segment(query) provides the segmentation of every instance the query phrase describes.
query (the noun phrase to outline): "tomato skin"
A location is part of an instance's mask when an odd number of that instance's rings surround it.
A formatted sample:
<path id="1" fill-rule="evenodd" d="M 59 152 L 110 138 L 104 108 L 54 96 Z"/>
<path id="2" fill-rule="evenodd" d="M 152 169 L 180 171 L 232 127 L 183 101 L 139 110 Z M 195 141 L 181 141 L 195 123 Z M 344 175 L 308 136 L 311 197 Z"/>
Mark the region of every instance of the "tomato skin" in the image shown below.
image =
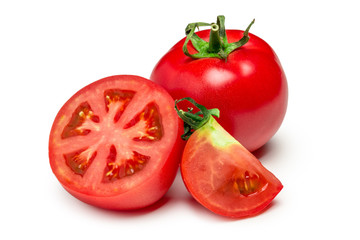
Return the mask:
<path id="1" fill-rule="evenodd" d="M 120 210 L 136 209 L 148 206 L 156 202 L 167 192 L 175 178 L 179 164 L 184 144 L 180 137 L 182 130 L 182 125 L 173 107 L 173 99 L 162 87 L 144 78 L 130 75 L 118 75 L 105 78 L 95 82 L 81 89 L 70 98 L 59 111 L 55 119 L 50 133 L 49 144 L 49 160 L 53 172 L 61 184 L 70 194 L 84 202 L 102 208 Z M 116 145 L 119 156 L 128 156 L 134 149 L 141 154 L 150 156 L 149 162 L 143 167 L 134 168 L 138 171 L 120 179 L 110 182 L 103 180 L 107 177 L 105 167 L 110 155 L 109 151 L 112 145 Z M 145 104 L 155 102 L 159 116 L 162 122 L 162 139 L 157 141 L 148 141 L 132 140 L 132 133 L 136 137 L 137 131 L 131 131 L 132 127 L 136 130 L 136 123 L 126 127 L 131 119 L 136 119 L 137 112 L 146 109 Z M 116 123 L 112 124 L 111 108 L 107 110 L 106 103 L 111 102 L 103 96 L 109 88 L 113 92 L 120 90 L 136 92 L 134 96 Z M 78 171 L 70 168 L 65 156 L 75 155 L 69 153 L 82 148 L 84 146 L 94 150 L 93 159 L 86 171 Z M 92 117 L 91 125 L 80 121 L 75 112 L 78 106 L 85 106 L 84 101 L 88 101 L 96 117 Z M 87 131 L 76 136 L 71 136 L 75 130 L 68 134 L 63 134 L 69 128 L 85 123 L 89 126 L 94 126 L 91 132 Z M 88 114 L 88 109 L 84 109 L 80 115 Z M 121 135 L 126 132 L 130 135 Z M 132 159 L 131 163 L 135 166 Z"/>
<path id="2" fill-rule="evenodd" d="M 279 180 L 269 171 L 246 149 L 219 125 L 215 119 L 211 117 L 210 121 L 191 135 L 186 144 L 183 154 L 180 167 L 183 180 L 187 189 L 194 198 L 202 205 L 214 213 L 227 217 L 240 218 L 256 215 L 266 208 L 269 204 L 281 190 L 283 186 Z M 247 186 L 245 188 L 245 182 L 247 182 Z"/>
<path id="3" fill-rule="evenodd" d="M 184 54 L 182 50 L 185 38 L 176 44 L 161 58 L 153 70 L 150 79 L 164 87 L 176 99 L 190 97 L 210 108 L 219 108 L 221 113 L 220 124 L 250 151 L 254 151 L 264 145 L 278 130 L 285 116 L 288 98 L 288 89 L 286 77 L 279 60 L 272 48 L 265 41 L 250 33 L 250 40 L 245 45 L 231 53 L 226 60 L 214 58 L 192 59 Z M 244 35 L 242 30 L 226 30 L 227 37 L 229 42 L 237 41 Z M 196 32 L 198 36 L 207 41 L 209 40 L 209 30 Z M 188 47 L 190 53 L 197 52 L 189 42 Z"/>

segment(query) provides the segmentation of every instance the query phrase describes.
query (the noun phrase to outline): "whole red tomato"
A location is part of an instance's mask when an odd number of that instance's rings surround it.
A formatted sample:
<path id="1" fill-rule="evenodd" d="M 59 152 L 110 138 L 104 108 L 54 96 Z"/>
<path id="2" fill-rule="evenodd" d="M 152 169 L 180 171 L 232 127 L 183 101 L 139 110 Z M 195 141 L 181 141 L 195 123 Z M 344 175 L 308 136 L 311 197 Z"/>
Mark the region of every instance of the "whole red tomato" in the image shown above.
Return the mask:
<path id="1" fill-rule="evenodd" d="M 279 60 L 272 48 L 262 39 L 248 32 L 252 22 L 246 30 L 224 30 L 224 16 L 219 16 L 217 24 L 211 24 L 197 23 L 189 24 L 186 30 L 187 36 L 172 47 L 159 61 L 152 72 L 150 79 L 164 87 L 176 99 L 190 97 L 210 108 L 218 107 L 222 115 L 219 122 L 223 127 L 250 151 L 254 151 L 264 145 L 278 130 L 284 118 L 286 112 L 288 96 L 288 89 L 286 77 Z M 205 30 L 194 33 L 195 27 L 210 25 L 212 30 Z"/>

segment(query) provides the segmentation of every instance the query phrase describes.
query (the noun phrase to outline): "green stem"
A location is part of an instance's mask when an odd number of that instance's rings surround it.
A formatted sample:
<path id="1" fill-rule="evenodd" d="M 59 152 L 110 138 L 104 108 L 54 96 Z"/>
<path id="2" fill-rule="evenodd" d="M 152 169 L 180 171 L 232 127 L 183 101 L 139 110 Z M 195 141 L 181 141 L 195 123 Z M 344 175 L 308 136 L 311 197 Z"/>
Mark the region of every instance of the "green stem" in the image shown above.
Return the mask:
<path id="1" fill-rule="evenodd" d="M 183 46 L 183 50 L 184 54 L 190 57 L 195 59 L 202 58 L 215 58 L 226 59 L 230 53 L 246 44 L 250 38 L 248 33 L 251 27 L 254 23 L 254 19 L 250 24 L 244 32 L 242 37 L 238 42 L 228 43 L 225 27 L 225 17 L 221 15 L 217 17 L 217 23 L 212 24 L 200 22 L 192 23 L 188 24 L 185 30 L 186 38 Z M 208 43 L 202 39 L 195 33 L 195 29 L 200 26 L 211 26 L 209 41 Z M 198 52 L 199 53 L 191 54 L 189 53 L 187 47 L 189 40 Z"/>
<path id="2" fill-rule="evenodd" d="M 183 110 L 179 110 L 180 113 L 189 118 L 190 118 L 195 121 L 201 121 L 203 118 L 201 116 L 194 114 L 190 112 L 184 112 Z"/>
<path id="3" fill-rule="evenodd" d="M 214 116 L 219 117 L 220 111 L 216 108 L 212 109 L 208 109 L 204 106 L 197 103 L 191 98 L 190 99 L 189 97 L 178 100 L 175 101 L 175 109 L 177 112 L 179 116 L 184 122 L 184 134 L 181 136 L 183 140 L 187 140 L 193 132 L 200 128 L 209 121 L 211 116 L 213 115 Z M 178 109 L 177 104 L 182 101 L 186 101 L 185 100 L 190 102 L 200 110 L 194 114 L 192 109 L 189 109 L 188 113 L 180 109 Z"/>
<path id="4" fill-rule="evenodd" d="M 228 43 L 226 34 L 225 25 L 225 17 L 223 15 L 219 15 L 217 18 L 217 24 L 219 27 L 219 34 L 221 38 L 221 40 L 224 46 L 226 46 Z"/>
<path id="5" fill-rule="evenodd" d="M 221 41 L 220 39 L 219 28 L 220 30 L 219 25 L 218 25 L 214 23 L 211 26 L 211 28 L 209 40 L 209 46 L 207 51 L 210 53 L 215 53 L 219 52 L 222 47 Z"/>

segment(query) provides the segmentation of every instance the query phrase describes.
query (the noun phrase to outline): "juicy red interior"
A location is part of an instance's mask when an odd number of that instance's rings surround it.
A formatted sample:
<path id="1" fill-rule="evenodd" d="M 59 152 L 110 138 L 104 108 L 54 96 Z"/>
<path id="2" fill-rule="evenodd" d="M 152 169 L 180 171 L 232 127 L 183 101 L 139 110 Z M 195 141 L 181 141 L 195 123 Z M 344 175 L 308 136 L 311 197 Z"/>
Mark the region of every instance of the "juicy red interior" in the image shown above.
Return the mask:
<path id="1" fill-rule="evenodd" d="M 63 139 L 66 138 L 74 136 L 82 135 L 86 135 L 90 133 L 89 129 L 80 130 L 78 127 L 79 127 L 83 124 L 86 119 L 87 118 L 88 118 L 92 121 L 98 123 L 99 121 L 99 117 L 95 115 L 94 115 L 88 102 L 83 102 L 76 108 L 72 115 L 71 119 L 64 129 L 63 130 L 62 135 L 61 135 Z"/>
<path id="2" fill-rule="evenodd" d="M 163 129 L 158 107 L 155 102 L 150 102 L 129 121 L 123 126 L 117 125 L 123 114 L 135 95 L 134 91 L 123 90 L 119 89 L 109 89 L 104 92 L 104 103 L 106 115 L 100 118 L 92 109 L 88 102 L 83 102 L 76 107 L 69 121 L 64 128 L 61 135 L 62 139 L 77 137 L 92 138 L 91 131 L 98 131 L 103 128 L 114 128 L 109 131 L 118 134 L 117 129 L 120 128 L 127 130 L 133 128 L 131 141 L 144 141 L 148 142 L 157 141 L 161 139 L 163 135 Z M 150 160 L 151 157 L 133 150 L 126 149 L 126 153 L 121 152 L 125 150 L 114 140 L 115 142 L 108 146 L 108 155 L 106 161 L 106 165 L 103 172 L 103 182 L 112 182 L 131 175 L 135 174 L 143 169 Z M 87 146 L 89 147 L 79 146 L 79 149 L 69 152 L 63 154 L 64 160 L 66 164 L 74 173 L 83 177 L 89 168 L 97 159 L 97 146 Z"/>

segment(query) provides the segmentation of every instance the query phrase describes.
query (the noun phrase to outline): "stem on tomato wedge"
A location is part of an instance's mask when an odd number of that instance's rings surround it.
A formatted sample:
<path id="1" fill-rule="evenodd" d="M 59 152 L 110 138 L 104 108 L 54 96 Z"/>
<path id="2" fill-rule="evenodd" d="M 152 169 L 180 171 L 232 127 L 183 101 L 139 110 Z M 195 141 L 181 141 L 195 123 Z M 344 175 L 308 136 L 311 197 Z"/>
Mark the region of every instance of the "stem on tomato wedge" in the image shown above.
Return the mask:
<path id="1" fill-rule="evenodd" d="M 193 132 L 200 128 L 209 121 L 211 116 L 214 116 L 219 117 L 220 113 L 219 109 L 216 108 L 212 109 L 208 109 L 204 106 L 197 103 L 192 98 L 186 97 L 175 101 L 175 109 L 177 112 L 179 116 L 184 122 L 184 134 L 180 137 L 184 140 L 187 140 Z M 178 108 L 177 104 L 182 101 L 188 101 L 193 104 L 193 105 L 199 109 L 200 110 L 194 113 L 193 112 L 193 108 L 189 108 L 187 112 L 182 110 Z"/>
<path id="2" fill-rule="evenodd" d="M 243 36 L 238 42 L 228 43 L 225 27 L 225 18 L 222 14 L 217 17 L 217 23 L 208 24 L 210 23 L 197 22 L 188 24 L 185 30 L 186 38 L 183 46 L 183 50 L 184 54 L 190 57 L 195 59 L 202 58 L 215 58 L 226 59 L 229 54 L 235 50 L 246 44 L 249 40 L 249 31 L 251 27 L 254 23 L 255 19 L 251 22 L 245 31 L 244 30 Z M 195 29 L 201 26 L 211 26 L 209 42 L 207 42 L 202 39 L 195 33 Z M 189 40 L 198 52 L 194 54 L 190 54 L 187 47 Z"/>

